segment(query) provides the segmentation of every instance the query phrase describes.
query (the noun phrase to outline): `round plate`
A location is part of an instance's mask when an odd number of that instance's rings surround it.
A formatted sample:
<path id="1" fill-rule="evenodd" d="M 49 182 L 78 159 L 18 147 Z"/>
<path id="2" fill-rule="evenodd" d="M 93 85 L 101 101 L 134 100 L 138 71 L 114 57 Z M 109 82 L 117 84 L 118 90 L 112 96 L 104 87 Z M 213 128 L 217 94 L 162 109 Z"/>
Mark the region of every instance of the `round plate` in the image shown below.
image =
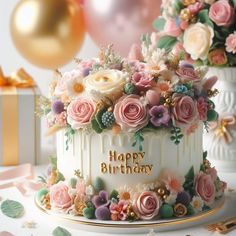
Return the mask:
<path id="1" fill-rule="evenodd" d="M 206 224 L 206 220 L 209 221 L 215 218 L 217 214 L 223 207 L 225 200 L 224 196 L 222 198 L 216 201 L 213 206 L 212 209 L 204 211 L 194 215 L 180 218 L 168 219 L 169 220 L 163 219 L 148 221 L 136 221 L 132 222 L 124 221 L 112 221 L 90 220 L 85 218 L 81 216 L 75 216 L 59 212 L 51 211 L 53 210 L 48 210 L 41 205 L 35 198 L 35 203 L 38 208 L 43 212 L 55 218 L 53 219 L 61 220 L 68 225 L 69 224 L 71 228 L 76 228 L 81 230 L 85 230 L 104 233 L 126 233 L 128 228 L 130 233 L 148 233 L 150 229 L 154 229 L 156 231 L 166 231 L 175 230 L 183 228 L 190 227 L 194 225 L 202 224 Z"/>

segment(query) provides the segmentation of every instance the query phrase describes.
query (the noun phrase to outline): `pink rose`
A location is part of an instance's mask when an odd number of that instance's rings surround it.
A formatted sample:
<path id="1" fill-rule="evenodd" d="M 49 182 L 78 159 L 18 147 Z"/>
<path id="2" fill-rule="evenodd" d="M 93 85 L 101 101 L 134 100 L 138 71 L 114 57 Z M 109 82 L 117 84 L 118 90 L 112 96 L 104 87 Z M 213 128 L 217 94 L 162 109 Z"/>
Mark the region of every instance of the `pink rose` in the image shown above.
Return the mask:
<path id="1" fill-rule="evenodd" d="M 216 191 L 214 182 L 211 176 L 211 175 L 206 174 L 202 172 L 201 172 L 196 176 L 195 185 L 195 190 L 197 194 L 201 197 L 205 204 L 205 205 L 209 206 L 214 202 L 215 198 Z"/>
<path id="2" fill-rule="evenodd" d="M 235 11 L 233 7 L 230 4 L 228 0 L 221 0 L 217 1 L 210 6 L 209 12 L 209 16 L 211 20 L 219 26 L 228 26 L 234 23 L 235 17 Z"/>
<path id="3" fill-rule="evenodd" d="M 226 39 L 226 44 L 225 42 L 226 47 L 226 51 L 231 53 L 236 54 L 236 31 L 233 32 L 235 33 L 230 34 Z"/>
<path id="4" fill-rule="evenodd" d="M 197 116 L 197 109 L 196 104 L 193 99 L 189 96 L 185 96 L 181 94 L 174 94 L 172 98 L 175 105 L 173 108 L 172 113 L 172 118 L 174 125 L 181 127 L 189 126 L 195 120 Z"/>
<path id="5" fill-rule="evenodd" d="M 169 21 L 168 19 L 165 25 L 164 30 L 165 34 L 173 37 L 178 37 L 182 32 L 180 28 L 177 24 L 175 20 L 170 19 Z"/>
<path id="6" fill-rule="evenodd" d="M 133 202 L 133 208 L 135 212 L 139 217 L 140 219 L 147 220 L 153 219 L 154 217 L 158 215 L 161 203 L 158 197 L 155 192 L 149 191 L 145 191 L 135 198 Z"/>
<path id="7" fill-rule="evenodd" d="M 61 182 L 58 183 L 54 185 L 50 188 L 50 203 L 52 207 L 61 209 L 68 208 L 72 205 L 72 201 L 71 197 L 68 192 L 69 188 L 68 187 L 65 183 Z"/>
<path id="8" fill-rule="evenodd" d="M 122 130 L 129 132 L 135 132 L 140 129 L 144 127 L 148 124 L 149 120 L 148 110 L 145 101 L 142 100 L 140 96 L 136 95 L 130 95 L 128 96 L 123 96 L 114 107 L 114 114 L 117 124 L 119 124 L 120 125 Z"/>
<path id="9" fill-rule="evenodd" d="M 219 48 L 219 49 L 212 50 L 208 55 L 208 59 L 211 65 L 218 65 L 216 66 L 225 65 L 227 62 L 227 57 L 224 49 Z"/>
<path id="10" fill-rule="evenodd" d="M 207 120 L 208 102 L 207 104 L 206 100 L 203 98 L 205 97 L 199 97 L 197 101 L 197 106 L 199 117 L 200 120 L 205 121 Z"/>
<path id="11" fill-rule="evenodd" d="M 68 123 L 70 124 L 73 129 L 77 129 L 82 128 L 89 124 L 90 123 L 92 118 L 95 113 L 96 107 L 95 103 L 90 99 L 86 97 L 78 97 L 78 98 L 70 103 L 67 109 L 68 116 L 67 119 Z"/>
<path id="12" fill-rule="evenodd" d="M 204 3 L 202 2 L 196 2 L 196 3 L 189 5 L 188 8 L 193 15 L 195 15 L 201 10 L 204 8 Z"/>
<path id="13" fill-rule="evenodd" d="M 181 61 L 179 65 L 179 67 L 177 71 L 176 72 L 180 77 L 182 82 L 197 81 L 201 80 L 200 79 L 198 74 L 197 74 L 193 65 L 188 63 L 184 61 Z"/>
<path id="14" fill-rule="evenodd" d="M 152 87 L 153 83 L 153 77 L 149 74 L 143 71 L 139 71 L 141 72 L 135 72 L 132 77 L 131 80 L 138 89 L 142 91 L 146 91 L 147 90 L 151 87 Z"/>
<path id="15" fill-rule="evenodd" d="M 148 101 L 151 106 L 158 105 L 159 105 L 160 101 L 160 91 L 156 90 L 151 90 L 151 89 L 146 92 L 146 97 Z"/>
<path id="16" fill-rule="evenodd" d="M 206 173 L 211 176 L 212 180 L 215 181 L 217 180 L 217 172 L 215 168 L 216 167 L 210 167 L 212 168 L 207 168 Z"/>

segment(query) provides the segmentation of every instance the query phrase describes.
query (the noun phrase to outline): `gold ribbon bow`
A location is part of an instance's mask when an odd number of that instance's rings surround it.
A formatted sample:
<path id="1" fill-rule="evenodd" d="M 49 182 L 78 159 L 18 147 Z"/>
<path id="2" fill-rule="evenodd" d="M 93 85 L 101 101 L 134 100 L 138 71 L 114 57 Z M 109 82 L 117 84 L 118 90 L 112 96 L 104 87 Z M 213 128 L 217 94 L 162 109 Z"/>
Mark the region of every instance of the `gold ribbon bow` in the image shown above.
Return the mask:
<path id="1" fill-rule="evenodd" d="M 214 130 L 216 136 L 217 136 L 224 139 L 224 141 L 228 144 L 232 142 L 233 140 L 233 138 L 230 132 L 230 128 L 236 128 L 236 116 L 230 115 L 232 116 L 229 116 L 219 119 L 218 122 L 213 122 L 211 129 Z"/>
<path id="2" fill-rule="evenodd" d="M 0 66 L 0 87 L 4 87 L 11 86 L 19 88 L 23 88 L 34 87 L 35 85 L 33 78 L 22 68 L 18 69 L 17 71 L 13 73 L 9 76 L 6 76 L 4 75 L 2 70 Z"/>

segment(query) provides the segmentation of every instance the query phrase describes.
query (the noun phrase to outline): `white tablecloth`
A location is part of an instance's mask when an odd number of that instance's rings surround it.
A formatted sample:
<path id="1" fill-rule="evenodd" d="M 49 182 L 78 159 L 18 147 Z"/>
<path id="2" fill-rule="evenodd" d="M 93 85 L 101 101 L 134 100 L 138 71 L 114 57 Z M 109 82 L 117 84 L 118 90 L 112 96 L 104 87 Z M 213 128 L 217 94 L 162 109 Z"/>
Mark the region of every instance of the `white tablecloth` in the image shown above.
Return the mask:
<path id="1" fill-rule="evenodd" d="M 15 200 L 20 202 L 24 205 L 25 209 L 25 213 L 23 217 L 16 219 L 9 218 L 4 215 L 0 212 L 0 236 L 2 231 L 7 231 L 11 233 L 16 236 L 48 236 L 52 235 L 52 230 L 58 226 L 65 228 L 74 236 L 91 236 L 120 235 L 118 234 L 108 234 L 93 232 L 84 231 L 73 228 L 68 226 L 66 222 L 58 221 L 42 212 L 35 206 L 34 201 L 34 197 L 33 195 L 25 197 L 15 188 L 13 187 L 6 189 L 0 190 L 0 196 L 3 200 L 8 199 Z M 226 201 L 224 206 L 222 210 L 215 216 L 218 220 L 222 220 L 229 217 L 236 216 L 236 173 L 220 173 L 221 178 L 228 183 L 228 187 L 235 191 L 226 191 Z M 197 225 L 193 227 L 179 230 L 164 232 L 157 232 L 156 235 L 159 236 L 184 236 L 188 235 L 195 236 L 205 236 L 220 235 L 216 233 L 208 232 L 204 227 L 205 223 L 204 225 Z M 27 221 L 33 221 L 37 223 L 36 228 L 31 229 L 22 227 L 23 223 Z M 46 167 L 44 166 L 38 166 L 35 168 L 38 175 L 43 173 Z M 226 235 L 232 236 L 236 236 L 236 230 Z M 0 171 L 4 170 L 4 167 L 0 167 Z M 210 223 L 206 219 L 206 224 Z M 125 235 L 129 235 L 128 230 Z M 148 235 L 146 234 L 140 234 L 140 236 L 144 235 Z"/>

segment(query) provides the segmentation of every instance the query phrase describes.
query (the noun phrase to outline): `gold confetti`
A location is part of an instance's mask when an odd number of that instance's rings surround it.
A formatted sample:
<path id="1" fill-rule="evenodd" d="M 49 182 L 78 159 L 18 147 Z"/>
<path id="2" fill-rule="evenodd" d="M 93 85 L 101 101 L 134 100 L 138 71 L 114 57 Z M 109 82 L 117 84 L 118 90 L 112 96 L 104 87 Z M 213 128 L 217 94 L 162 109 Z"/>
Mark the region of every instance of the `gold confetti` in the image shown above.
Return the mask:
<path id="1" fill-rule="evenodd" d="M 28 221 L 23 222 L 22 227 L 23 228 L 28 228 L 29 229 L 36 228 L 37 223 L 32 220 Z"/>

